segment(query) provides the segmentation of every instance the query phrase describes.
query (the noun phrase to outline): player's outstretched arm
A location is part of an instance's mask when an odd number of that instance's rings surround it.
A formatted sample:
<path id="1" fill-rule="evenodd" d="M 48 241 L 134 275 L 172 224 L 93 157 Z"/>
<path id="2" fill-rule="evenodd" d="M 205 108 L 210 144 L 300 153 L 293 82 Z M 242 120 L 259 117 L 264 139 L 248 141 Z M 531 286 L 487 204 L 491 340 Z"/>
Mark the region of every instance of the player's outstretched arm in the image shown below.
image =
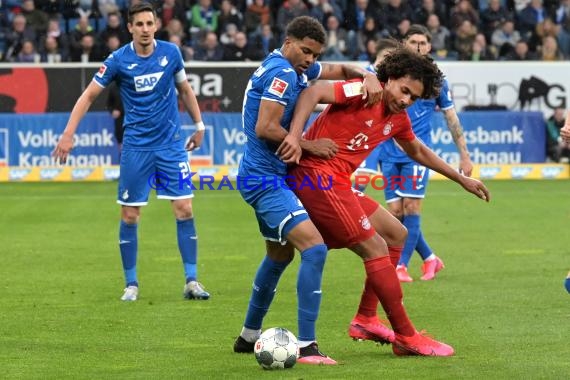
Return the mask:
<path id="1" fill-rule="evenodd" d="M 561 130 L 560 131 L 560 135 L 563 140 L 567 143 L 570 143 L 570 109 L 567 110 L 567 111 L 565 124 Z"/>
<path id="2" fill-rule="evenodd" d="M 443 111 L 447 124 L 449 130 L 450 130 L 452 137 L 460 155 L 460 159 L 459 168 L 462 173 L 467 176 L 471 176 L 473 167 L 470 157 L 462 127 L 455 108 L 451 108 Z"/>
<path id="3" fill-rule="evenodd" d="M 396 139 L 398 143 L 411 158 L 423 165 L 434 170 L 459 184 L 467 191 L 488 202 L 490 201 L 490 194 L 487 188 L 481 181 L 462 175 L 444 161 L 431 150 L 417 139 L 410 141 L 400 139 Z"/>
<path id="4" fill-rule="evenodd" d="M 95 100 L 104 89 L 94 81 L 91 81 L 90 83 L 76 102 L 71 113 L 64 131 L 61 136 L 56 146 L 52 152 L 52 156 L 58 161 L 63 164 L 67 162 L 67 158 L 73 147 L 73 137 L 78 127 L 79 123 Z"/>
<path id="5" fill-rule="evenodd" d="M 180 99 L 181 99 L 187 111 L 196 125 L 196 130 L 194 134 L 188 138 L 185 144 L 185 148 L 187 151 L 191 151 L 200 147 L 203 141 L 205 131 L 205 127 L 201 115 L 198 102 L 196 96 L 187 80 L 185 80 L 176 84 Z"/>
<path id="6" fill-rule="evenodd" d="M 314 85 L 304 90 L 298 98 L 292 121 L 290 126 L 289 133 L 278 148 L 277 153 L 284 162 L 289 163 L 298 163 L 303 151 L 296 149 L 295 144 L 297 144 L 308 153 L 325 158 L 332 158 L 337 150 L 336 144 L 329 140 L 319 141 L 309 141 L 301 140 L 301 136 L 306 123 L 317 104 L 329 104 L 335 102 L 334 89 L 332 83 L 322 82 Z"/>
<path id="7" fill-rule="evenodd" d="M 319 79 L 334 80 L 342 80 L 363 78 L 363 99 L 367 99 L 367 105 L 369 106 L 374 104 L 381 100 L 381 97 L 383 89 L 376 75 L 359 66 L 347 64 L 332 64 L 322 63 L 322 72 Z"/>

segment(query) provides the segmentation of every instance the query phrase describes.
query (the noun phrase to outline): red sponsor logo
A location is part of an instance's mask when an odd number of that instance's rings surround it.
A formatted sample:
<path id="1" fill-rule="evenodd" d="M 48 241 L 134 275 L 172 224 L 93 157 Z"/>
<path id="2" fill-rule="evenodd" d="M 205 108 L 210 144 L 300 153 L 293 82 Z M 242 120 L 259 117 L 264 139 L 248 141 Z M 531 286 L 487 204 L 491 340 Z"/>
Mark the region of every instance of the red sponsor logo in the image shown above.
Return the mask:
<path id="1" fill-rule="evenodd" d="M 97 74 L 97 76 L 101 78 L 102 77 L 103 77 L 107 69 L 108 68 L 104 65 L 102 65 L 99 69 L 99 70 Z"/>
<path id="2" fill-rule="evenodd" d="M 274 78 L 272 82 L 270 87 L 269 92 L 282 98 L 288 86 L 287 82 L 278 78 Z"/>

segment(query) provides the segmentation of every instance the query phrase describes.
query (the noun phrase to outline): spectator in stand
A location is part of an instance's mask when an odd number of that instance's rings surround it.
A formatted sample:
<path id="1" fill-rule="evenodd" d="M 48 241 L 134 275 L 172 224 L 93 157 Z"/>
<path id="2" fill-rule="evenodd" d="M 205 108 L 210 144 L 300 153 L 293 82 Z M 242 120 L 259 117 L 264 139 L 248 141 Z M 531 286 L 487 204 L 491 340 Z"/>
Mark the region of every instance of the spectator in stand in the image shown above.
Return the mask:
<path id="1" fill-rule="evenodd" d="M 476 26 L 479 24 L 479 15 L 477 11 L 473 7 L 473 6 L 469 0 L 460 0 L 455 7 L 451 10 L 450 21 L 450 29 L 453 30 L 457 29 L 464 23 L 462 22 L 466 20 L 470 21 L 471 25 Z"/>
<path id="2" fill-rule="evenodd" d="M 81 38 L 80 45 L 80 50 L 75 50 L 72 52 L 71 59 L 72 62 L 80 62 L 84 63 L 91 62 L 102 62 L 104 58 L 100 48 L 96 43 L 94 36 L 91 34 L 86 34 Z"/>
<path id="3" fill-rule="evenodd" d="M 545 19 L 537 24 L 534 29 L 529 40 L 529 48 L 533 51 L 539 51 L 542 44 L 543 39 L 547 36 L 551 36 L 558 40 L 560 29 L 559 25 L 555 24 L 553 20 L 549 18 L 545 18 Z"/>
<path id="4" fill-rule="evenodd" d="M 10 30 L 8 30 L 5 36 L 5 50 L 3 56 L 6 61 L 15 61 L 22 47 L 25 40 L 30 41 L 36 41 L 36 34 L 33 28 L 29 27 L 24 16 L 20 14 L 16 14 L 12 21 L 12 26 Z"/>
<path id="5" fill-rule="evenodd" d="M 382 30 L 384 26 L 380 21 L 381 19 L 378 13 L 376 4 L 370 4 L 368 0 L 355 0 L 354 4 L 347 4 L 344 29 L 355 34 L 360 30 L 362 30 L 366 21 L 370 17 L 377 21 L 378 30 Z"/>
<path id="6" fill-rule="evenodd" d="M 394 37 L 399 40 L 400 40 L 404 39 L 411 25 L 411 21 L 410 20 L 406 18 L 407 19 L 402 19 L 398 24 L 397 28 L 397 32 L 395 36 Z"/>
<path id="7" fill-rule="evenodd" d="M 39 49 L 42 56 L 45 52 L 47 54 L 45 55 L 61 54 L 60 61 L 58 61 L 56 56 L 52 56 L 50 59 L 46 56 L 47 62 L 53 62 L 67 62 L 69 59 L 70 45 L 69 36 L 65 32 L 61 30 L 59 20 L 53 18 L 48 21 L 46 36 L 40 39 Z M 50 47 L 48 48 L 47 38 L 51 37 L 55 39 L 57 47 L 53 47 L 53 43 L 49 43 Z M 42 62 L 44 62 L 43 57 L 42 58 Z"/>
<path id="8" fill-rule="evenodd" d="M 107 18 L 106 27 L 101 31 L 99 35 L 99 39 L 103 41 L 107 41 L 110 35 L 116 35 L 119 39 L 121 45 L 125 44 L 131 40 L 130 34 L 123 24 L 120 14 L 118 12 L 108 13 Z"/>
<path id="9" fill-rule="evenodd" d="M 561 61 L 565 59 L 559 48 L 557 40 L 552 36 L 547 36 L 543 38 L 541 50 L 541 61 Z"/>
<path id="10" fill-rule="evenodd" d="M 375 61 L 377 54 L 377 40 L 370 39 L 366 41 L 365 47 L 365 51 L 360 54 L 357 58 L 358 61 L 370 62 L 371 63 Z"/>
<path id="11" fill-rule="evenodd" d="M 440 21 L 447 19 L 445 6 L 442 1 L 438 0 L 422 0 L 421 7 L 417 8 L 413 11 L 412 18 L 413 23 L 418 24 L 427 25 L 428 19 L 430 15 L 435 14 Z"/>
<path id="12" fill-rule="evenodd" d="M 178 19 L 172 18 L 166 26 L 165 30 L 167 31 L 168 35 L 168 40 L 173 36 L 178 36 L 182 42 L 186 40 L 186 34 L 185 32 L 183 23 Z"/>
<path id="13" fill-rule="evenodd" d="M 248 42 L 246 34 L 243 32 L 237 32 L 234 39 L 234 42 L 224 47 L 224 52 L 223 61 L 260 61 L 264 57 L 263 52 Z"/>
<path id="14" fill-rule="evenodd" d="M 195 50 L 194 59 L 198 61 L 220 61 L 223 59 L 224 51 L 222 47 L 218 42 L 218 38 L 216 33 L 212 31 L 206 33 L 197 49 Z"/>
<path id="15" fill-rule="evenodd" d="M 182 24 L 184 30 L 187 24 L 186 10 L 184 4 L 179 0 L 164 0 L 162 5 L 157 8 L 157 16 L 162 20 L 162 25 L 169 25 L 170 21 L 174 19 L 179 20 Z"/>
<path id="16" fill-rule="evenodd" d="M 318 20 L 321 24 L 325 25 L 326 21 L 330 15 L 335 15 L 341 25 L 344 23 L 344 18 L 343 13 L 341 8 L 338 4 L 336 0 L 311 0 L 312 7 L 309 12 L 310 16 Z"/>
<path id="17" fill-rule="evenodd" d="M 517 17 L 518 21 L 517 29 L 520 33 L 523 38 L 529 38 L 535 29 L 537 24 L 543 21 L 547 16 L 545 9 L 543 7 L 543 0 L 530 0 L 526 7 L 519 12 Z"/>
<path id="18" fill-rule="evenodd" d="M 354 34 L 355 36 L 356 43 L 351 43 L 349 44 L 352 51 L 351 56 L 356 58 L 360 60 L 358 57 L 362 54 L 367 55 L 367 44 L 369 40 L 377 41 L 383 37 L 383 33 L 379 29 L 377 24 L 375 18 L 370 16 L 371 17 L 366 17 L 363 28 L 359 30 Z M 368 60 L 368 58 L 365 58 L 361 60 Z"/>
<path id="19" fill-rule="evenodd" d="M 222 0 L 220 6 L 220 10 L 218 16 L 218 30 L 217 28 L 219 34 L 226 30 L 226 26 L 230 24 L 234 24 L 238 30 L 242 30 L 243 22 L 243 15 L 234 5 L 231 0 Z"/>
<path id="20" fill-rule="evenodd" d="M 553 115 L 546 120 L 547 136 L 547 145 L 546 147 L 547 159 L 552 162 L 557 162 L 566 163 L 570 162 L 570 143 L 563 140 L 560 135 L 560 130 L 565 126 L 565 109 L 560 107 L 554 109 Z"/>
<path id="21" fill-rule="evenodd" d="M 309 16 L 309 11 L 305 3 L 301 0 L 285 0 L 277 12 L 277 21 L 276 26 L 279 30 L 280 35 L 282 35 L 286 26 L 295 18 L 301 16 Z"/>
<path id="22" fill-rule="evenodd" d="M 23 40 L 22 47 L 15 60 L 16 63 L 36 63 L 40 62 L 40 56 L 37 52 L 34 42 L 29 40 Z"/>
<path id="23" fill-rule="evenodd" d="M 70 52 L 71 60 L 76 62 L 80 62 L 82 60 L 80 58 L 83 53 L 83 48 L 82 43 L 83 37 L 87 35 L 95 37 L 95 33 L 94 29 L 90 26 L 89 20 L 87 16 L 81 16 L 79 20 L 73 31 L 69 32 L 70 40 Z"/>
<path id="24" fill-rule="evenodd" d="M 237 25 L 233 24 L 227 24 L 224 31 L 219 37 L 219 42 L 224 46 L 229 45 L 234 43 L 236 34 L 238 31 Z"/>
<path id="25" fill-rule="evenodd" d="M 498 57 L 504 59 L 512 55 L 515 48 L 516 44 L 521 38 L 519 32 L 515 29 L 515 25 L 513 21 L 509 19 L 505 19 L 502 23 L 498 29 L 493 32 L 491 38 L 491 42 L 498 52 Z"/>
<path id="26" fill-rule="evenodd" d="M 477 27 L 471 23 L 468 19 L 462 21 L 455 34 L 455 39 L 453 45 L 458 54 L 458 60 L 470 60 L 471 55 L 472 51 L 473 42 L 478 32 Z"/>
<path id="27" fill-rule="evenodd" d="M 269 24 L 265 24 L 260 26 L 260 31 L 254 34 L 254 45 L 263 52 L 264 56 L 268 55 L 271 52 L 275 49 L 280 47 L 279 41 L 275 38 L 270 25 Z"/>
<path id="28" fill-rule="evenodd" d="M 395 36 L 398 34 L 398 26 L 403 19 L 411 20 L 413 13 L 411 9 L 405 1 L 399 0 L 387 0 L 387 2 L 382 9 L 381 13 L 382 15 L 382 20 L 384 29 L 386 29 L 390 35 Z"/>
<path id="29" fill-rule="evenodd" d="M 169 42 L 170 42 L 174 44 L 178 47 L 181 53 L 184 62 L 187 62 L 193 60 L 194 56 L 194 49 L 191 47 L 184 45 L 184 44 L 179 35 L 174 34 L 169 37 Z"/>
<path id="30" fill-rule="evenodd" d="M 501 5 L 501 0 L 488 0 L 488 7 L 480 13 L 481 25 L 481 30 L 485 35 L 488 41 L 492 41 L 492 36 L 493 32 L 502 26 L 503 22 L 509 19 L 514 21 L 514 15 Z"/>
<path id="31" fill-rule="evenodd" d="M 437 14 L 433 13 L 428 16 L 427 21 L 427 27 L 432 37 L 431 43 L 432 47 L 432 51 L 435 56 L 439 58 L 447 58 L 449 53 L 451 40 L 451 32 L 444 26 L 440 25 L 440 20 Z"/>
<path id="32" fill-rule="evenodd" d="M 216 11 L 212 4 L 212 0 L 199 0 L 191 9 L 192 18 L 191 19 L 191 27 L 190 29 L 192 36 L 201 32 L 218 32 L 218 11 Z"/>
<path id="33" fill-rule="evenodd" d="M 36 9 L 33 0 L 23 0 L 22 3 L 21 13 L 26 19 L 28 25 L 33 28 L 37 36 L 41 36 L 46 33 L 49 17 L 47 13 L 43 12 L 42 10 Z"/>
<path id="34" fill-rule="evenodd" d="M 117 4 L 117 2 L 122 3 L 122 1 L 120 0 L 97 0 L 99 12 L 102 18 L 107 19 L 110 13 L 119 13 L 120 10 L 118 6 L 123 4 Z"/>
<path id="35" fill-rule="evenodd" d="M 537 60 L 536 53 L 530 52 L 528 44 L 525 40 L 519 40 L 516 45 L 514 51 L 509 56 L 505 58 L 507 60 L 520 61 Z"/>
<path id="36" fill-rule="evenodd" d="M 103 58 L 107 58 L 110 54 L 118 49 L 123 45 L 120 40 L 118 36 L 114 34 L 111 34 L 106 38 L 102 53 Z"/>
<path id="37" fill-rule="evenodd" d="M 348 51 L 349 43 L 348 34 L 340 25 L 339 21 L 335 15 L 330 15 L 326 21 L 326 40 L 322 57 L 323 61 L 348 61 Z"/>
<path id="38" fill-rule="evenodd" d="M 271 25 L 271 12 L 269 6 L 265 2 L 265 0 L 254 0 L 247 8 L 244 15 L 244 25 L 246 33 L 249 35 L 257 31 L 265 25 Z"/>
<path id="39" fill-rule="evenodd" d="M 58 43 L 58 40 L 54 37 L 50 36 L 46 36 L 42 41 L 42 45 L 40 47 L 40 61 L 48 63 L 59 63 L 68 61 L 68 56 L 64 54 Z"/>
<path id="40" fill-rule="evenodd" d="M 486 40 L 485 35 L 479 32 L 476 36 L 472 46 L 472 50 L 470 60 L 473 61 L 491 61 L 496 60 L 496 53 L 495 55 L 496 49 L 492 46 L 488 46 Z"/>

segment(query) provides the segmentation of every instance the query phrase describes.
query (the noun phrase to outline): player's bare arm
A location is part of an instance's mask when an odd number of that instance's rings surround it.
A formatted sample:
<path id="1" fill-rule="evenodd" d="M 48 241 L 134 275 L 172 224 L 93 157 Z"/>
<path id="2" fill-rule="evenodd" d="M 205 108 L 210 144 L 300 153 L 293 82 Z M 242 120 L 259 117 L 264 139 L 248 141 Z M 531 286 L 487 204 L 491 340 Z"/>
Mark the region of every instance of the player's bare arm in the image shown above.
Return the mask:
<path id="1" fill-rule="evenodd" d="M 413 159 L 419 163 L 433 170 L 434 170 L 459 184 L 467 191 L 488 202 L 490 201 L 490 194 L 488 190 L 481 181 L 465 176 L 459 173 L 450 166 L 426 146 L 417 139 L 410 141 L 399 139 L 397 141 L 407 154 Z"/>
<path id="2" fill-rule="evenodd" d="M 313 141 L 302 140 L 301 136 L 305 125 L 316 105 L 320 103 L 329 104 L 334 102 L 334 89 L 332 84 L 327 82 L 321 82 L 306 89 L 302 92 L 298 99 L 288 135 L 283 141 L 277 151 L 283 161 L 287 163 L 297 163 L 301 156 L 293 155 L 289 140 L 294 141 L 298 141 L 302 150 L 309 154 L 328 159 L 333 158 L 338 149 L 335 143 L 328 139 L 315 140 Z"/>
<path id="3" fill-rule="evenodd" d="M 258 116 L 255 128 L 255 131 L 258 138 L 280 145 L 287 135 L 288 131 L 282 127 L 280 123 L 284 112 L 284 107 L 280 104 L 278 102 L 266 100 L 261 100 Z"/>
<path id="4" fill-rule="evenodd" d="M 322 71 L 320 79 L 333 80 L 341 80 L 363 78 L 363 99 L 367 99 L 367 105 L 369 106 L 374 104 L 381 100 L 382 91 L 382 87 L 376 75 L 368 71 L 361 67 L 353 65 L 337 64 L 330 64 L 322 63 Z"/>
<path id="5" fill-rule="evenodd" d="M 53 157 L 62 164 L 66 163 L 67 158 L 73 147 L 73 137 L 81 120 L 87 112 L 95 100 L 104 89 L 93 80 L 78 99 L 74 106 L 65 129 L 52 153 Z"/>
<path id="6" fill-rule="evenodd" d="M 567 112 L 565 124 L 562 129 L 561 127 L 560 134 L 561 138 L 567 143 L 570 143 L 570 108 Z"/>
<path id="7" fill-rule="evenodd" d="M 459 168 L 465 176 L 471 176 L 473 168 L 466 142 L 462 127 L 455 108 L 449 108 L 451 109 L 444 110 L 443 113 L 446 119 L 447 125 L 449 129 L 455 144 L 458 150 L 460 155 L 460 159 Z"/>
<path id="8" fill-rule="evenodd" d="M 202 118 L 197 99 L 189 83 L 185 80 L 176 84 L 179 96 L 185 107 L 195 124 L 198 124 L 202 122 Z M 191 151 L 200 147 L 203 141 L 205 130 L 197 129 L 193 135 L 189 137 L 185 144 L 185 148 L 187 151 Z"/>

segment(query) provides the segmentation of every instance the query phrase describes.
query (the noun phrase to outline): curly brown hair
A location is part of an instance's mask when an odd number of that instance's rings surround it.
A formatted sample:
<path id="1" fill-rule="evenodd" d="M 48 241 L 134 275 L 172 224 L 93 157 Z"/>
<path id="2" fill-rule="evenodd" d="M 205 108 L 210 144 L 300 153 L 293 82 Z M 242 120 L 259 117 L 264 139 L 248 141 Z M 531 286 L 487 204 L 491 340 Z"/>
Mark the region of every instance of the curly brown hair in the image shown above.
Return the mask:
<path id="1" fill-rule="evenodd" d="M 413 79 L 421 81 L 423 85 L 423 92 L 420 98 L 427 99 L 438 97 L 443 83 L 444 76 L 431 57 L 422 55 L 403 47 L 398 47 L 388 54 L 384 60 L 377 68 L 377 76 L 380 82 L 386 83 L 389 78 L 398 79 L 402 77 L 409 76 Z"/>

